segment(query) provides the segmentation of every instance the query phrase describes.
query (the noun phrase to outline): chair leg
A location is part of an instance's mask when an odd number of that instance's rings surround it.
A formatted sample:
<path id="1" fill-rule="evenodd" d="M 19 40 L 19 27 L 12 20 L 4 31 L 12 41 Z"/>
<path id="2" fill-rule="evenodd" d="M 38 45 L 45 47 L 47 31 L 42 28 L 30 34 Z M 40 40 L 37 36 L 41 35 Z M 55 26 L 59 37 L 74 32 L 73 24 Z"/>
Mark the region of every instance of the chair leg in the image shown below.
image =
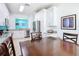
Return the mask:
<path id="1" fill-rule="evenodd" d="M 75 41 L 75 44 L 77 44 L 77 41 Z"/>

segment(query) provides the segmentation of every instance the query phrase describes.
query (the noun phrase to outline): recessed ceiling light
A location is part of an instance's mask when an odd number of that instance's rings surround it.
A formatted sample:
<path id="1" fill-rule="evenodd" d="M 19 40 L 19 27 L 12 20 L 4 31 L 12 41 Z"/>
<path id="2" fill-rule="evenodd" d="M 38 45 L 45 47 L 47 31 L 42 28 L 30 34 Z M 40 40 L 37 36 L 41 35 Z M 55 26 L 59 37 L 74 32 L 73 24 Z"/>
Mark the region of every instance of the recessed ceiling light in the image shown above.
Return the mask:
<path id="1" fill-rule="evenodd" d="M 24 8 L 24 5 L 21 5 L 19 9 L 20 12 L 23 12 Z"/>

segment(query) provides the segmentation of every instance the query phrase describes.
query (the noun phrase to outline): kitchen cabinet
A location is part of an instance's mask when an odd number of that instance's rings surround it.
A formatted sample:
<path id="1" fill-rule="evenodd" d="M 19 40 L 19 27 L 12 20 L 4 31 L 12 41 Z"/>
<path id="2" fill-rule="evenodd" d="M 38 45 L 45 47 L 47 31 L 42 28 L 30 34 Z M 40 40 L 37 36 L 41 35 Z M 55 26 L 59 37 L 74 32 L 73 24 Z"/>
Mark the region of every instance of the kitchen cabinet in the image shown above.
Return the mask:
<path id="1" fill-rule="evenodd" d="M 36 13 L 35 18 L 34 22 L 35 21 L 40 21 L 40 25 L 41 31 L 43 36 L 47 36 L 44 34 L 46 34 L 50 26 L 54 26 L 54 16 L 53 7 L 47 9 L 43 9 Z"/>

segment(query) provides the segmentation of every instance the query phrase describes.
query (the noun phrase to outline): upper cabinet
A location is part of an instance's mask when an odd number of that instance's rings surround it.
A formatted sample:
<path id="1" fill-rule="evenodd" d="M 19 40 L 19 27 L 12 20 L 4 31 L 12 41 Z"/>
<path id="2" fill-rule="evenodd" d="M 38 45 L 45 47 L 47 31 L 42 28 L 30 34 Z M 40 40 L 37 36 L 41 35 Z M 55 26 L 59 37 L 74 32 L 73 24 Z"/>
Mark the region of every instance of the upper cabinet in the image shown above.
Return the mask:
<path id="1" fill-rule="evenodd" d="M 42 10 L 37 13 L 36 13 L 34 22 L 35 21 L 40 21 L 40 25 L 41 29 L 40 28 L 41 32 L 45 33 L 43 32 L 46 32 L 46 24 L 47 26 L 46 21 L 46 12 L 47 10 L 46 9 L 42 9 Z"/>
<path id="2" fill-rule="evenodd" d="M 41 23 L 41 32 L 42 32 L 46 33 L 48 29 L 48 27 L 53 26 L 54 26 L 54 16 L 53 7 L 47 9 L 43 9 L 37 13 L 36 13 L 35 17 L 35 21 L 39 20 Z"/>
<path id="3" fill-rule="evenodd" d="M 50 26 L 54 26 L 54 14 L 53 7 L 49 8 L 47 10 L 47 17 L 46 18 L 48 28 Z"/>

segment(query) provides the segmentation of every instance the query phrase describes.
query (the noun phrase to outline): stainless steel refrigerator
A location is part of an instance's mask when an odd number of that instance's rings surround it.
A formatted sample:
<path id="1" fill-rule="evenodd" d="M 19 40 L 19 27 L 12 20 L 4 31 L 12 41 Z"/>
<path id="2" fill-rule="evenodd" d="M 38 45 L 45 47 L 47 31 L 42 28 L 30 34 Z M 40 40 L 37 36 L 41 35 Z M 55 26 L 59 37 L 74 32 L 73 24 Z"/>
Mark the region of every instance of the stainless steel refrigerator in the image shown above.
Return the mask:
<path id="1" fill-rule="evenodd" d="M 41 32 L 40 27 L 40 21 L 33 21 L 33 32 Z"/>

